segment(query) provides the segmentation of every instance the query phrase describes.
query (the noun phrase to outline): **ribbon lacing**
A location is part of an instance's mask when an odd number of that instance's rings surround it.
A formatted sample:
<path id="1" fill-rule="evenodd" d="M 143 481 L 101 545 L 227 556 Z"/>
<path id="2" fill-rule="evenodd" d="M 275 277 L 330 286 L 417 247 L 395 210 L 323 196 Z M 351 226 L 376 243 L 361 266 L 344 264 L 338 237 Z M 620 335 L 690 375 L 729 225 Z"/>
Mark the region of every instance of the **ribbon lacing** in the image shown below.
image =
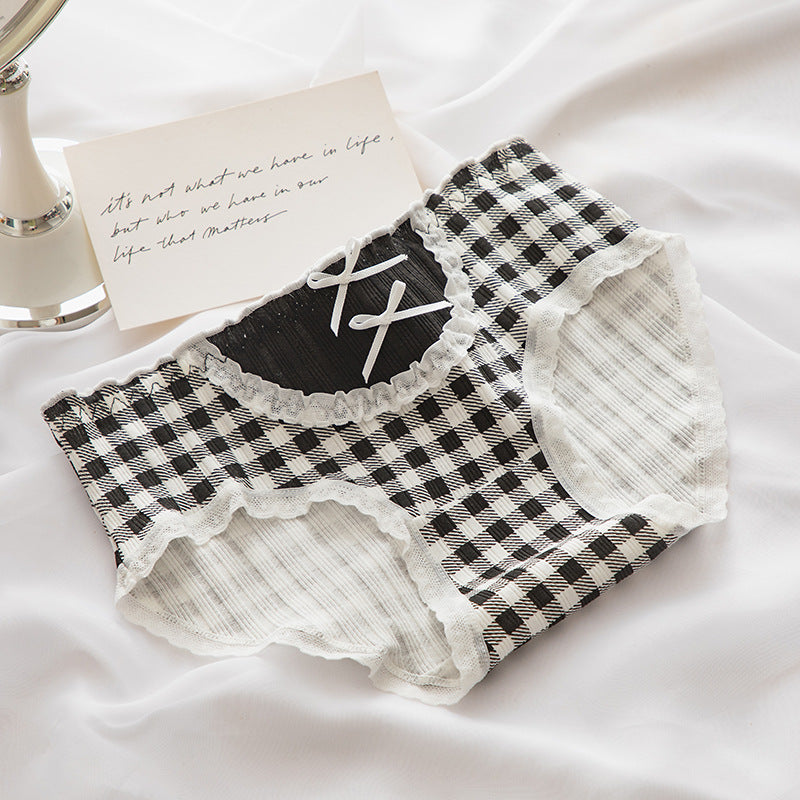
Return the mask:
<path id="1" fill-rule="evenodd" d="M 362 371 L 364 381 L 368 380 L 378 356 L 389 327 L 394 322 L 433 312 L 447 307 L 452 304 L 446 300 L 402 310 L 398 312 L 397 309 L 407 287 L 403 281 L 395 280 L 392 285 L 386 308 L 382 313 L 376 315 L 362 314 L 354 316 L 349 323 L 349 327 L 354 330 L 364 330 L 376 327 L 376 333 Z M 334 304 L 330 324 L 331 329 L 337 337 L 346 295 L 349 284 L 370 277 L 386 270 L 408 259 L 406 253 L 396 256 L 355 272 L 354 270 L 362 246 L 354 239 L 350 239 L 345 248 L 345 266 L 341 273 L 334 275 L 320 271 L 311 272 L 307 279 L 307 285 L 314 290 L 337 286 L 337 293 Z"/>

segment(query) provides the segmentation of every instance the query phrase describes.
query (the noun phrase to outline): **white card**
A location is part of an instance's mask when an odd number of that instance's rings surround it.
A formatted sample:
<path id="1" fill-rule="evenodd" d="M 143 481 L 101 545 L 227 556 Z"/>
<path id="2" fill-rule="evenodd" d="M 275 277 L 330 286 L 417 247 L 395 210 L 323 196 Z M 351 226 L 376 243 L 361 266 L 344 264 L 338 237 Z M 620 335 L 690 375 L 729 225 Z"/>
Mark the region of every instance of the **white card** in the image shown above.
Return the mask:
<path id="1" fill-rule="evenodd" d="M 420 194 L 420 187 L 376 72 L 306 90 L 173 123 L 75 145 L 65 152 L 91 239 L 120 328 L 129 328 L 267 294 L 292 282 L 332 250 L 399 217 Z"/>

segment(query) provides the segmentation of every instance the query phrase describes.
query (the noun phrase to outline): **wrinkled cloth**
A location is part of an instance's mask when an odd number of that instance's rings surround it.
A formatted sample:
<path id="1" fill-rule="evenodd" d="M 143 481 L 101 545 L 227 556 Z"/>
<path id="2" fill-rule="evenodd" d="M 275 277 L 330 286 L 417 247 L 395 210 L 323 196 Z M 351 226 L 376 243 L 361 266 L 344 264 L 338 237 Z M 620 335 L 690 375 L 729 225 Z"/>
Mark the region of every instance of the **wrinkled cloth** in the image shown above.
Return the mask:
<path id="1" fill-rule="evenodd" d="M 799 460 L 800 332 L 794 306 L 799 291 L 796 252 L 800 155 L 796 146 L 800 13 L 796 3 L 714 2 L 485 4 L 469 1 L 454 9 L 429 3 L 228 3 L 223 18 L 210 2 L 69 3 L 29 52 L 33 135 L 83 140 L 172 120 L 378 68 L 423 185 L 431 188 L 453 165 L 512 133 L 523 136 L 647 227 L 683 233 L 704 295 L 704 309 L 725 400 L 730 452 L 728 520 L 696 529 L 646 568 L 514 654 L 453 708 L 432 708 L 373 690 L 361 665 L 312 658 L 279 646 L 257 656 L 218 660 L 188 654 L 126 622 L 113 608 L 115 569 L 104 530 L 39 414 L 40 405 L 67 385 L 86 391 L 109 377 L 125 375 L 236 314 L 229 309 L 207 312 L 188 320 L 120 333 L 110 316 L 68 334 L 17 332 L 0 335 L 0 767 L 2 795 L 14 799 L 51 795 L 56 778 L 60 797 L 416 797 L 791 798 L 800 794 L 796 709 L 800 704 Z"/>

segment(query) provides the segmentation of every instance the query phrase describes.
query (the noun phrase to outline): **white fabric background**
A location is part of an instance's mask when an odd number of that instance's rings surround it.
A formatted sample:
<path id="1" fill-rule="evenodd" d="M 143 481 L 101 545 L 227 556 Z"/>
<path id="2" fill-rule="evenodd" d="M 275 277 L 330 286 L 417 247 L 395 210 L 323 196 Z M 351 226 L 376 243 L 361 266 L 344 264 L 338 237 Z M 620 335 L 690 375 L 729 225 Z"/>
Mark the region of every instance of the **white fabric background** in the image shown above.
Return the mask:
<path id="1" fill-rule="evenodd" d="M 644 570 L 509 658 L 454 708 L 433 708 L 374 690 L 362 666 L 311 658 L 279 645 L 254 658 L 211 660 L 184 653 L 124 621 L 113 609 L 114 563 L 104 533 L 69 466 L 38 416 L 39 404 L 65 385 L 82 388 L 150 363 L 180 340 L 223 317 L 217 310 L 185 322 L 120 333 L 110 316 L 71 334 L 15 332 L 0 336 L 0 795 L 4 798 L 378 798 L 800 798 L 800 357 L 800 246 L 800 3 L 759 0 L 546 1 L 306 0 L 284 3 L 249 0 L 72 0 L 27 56 L 32 68 L 31 123 L 35 135 L 83 140 L 195 114 L 378 68 L 423 184 L 432 186 L 452 164 L 511 134 L 522 134 L 577 177 L 616 201 L 648 227 L 684 233 L 702 285 L 729 420 L 730 496 L 728 521 L 696 530 Z"/>

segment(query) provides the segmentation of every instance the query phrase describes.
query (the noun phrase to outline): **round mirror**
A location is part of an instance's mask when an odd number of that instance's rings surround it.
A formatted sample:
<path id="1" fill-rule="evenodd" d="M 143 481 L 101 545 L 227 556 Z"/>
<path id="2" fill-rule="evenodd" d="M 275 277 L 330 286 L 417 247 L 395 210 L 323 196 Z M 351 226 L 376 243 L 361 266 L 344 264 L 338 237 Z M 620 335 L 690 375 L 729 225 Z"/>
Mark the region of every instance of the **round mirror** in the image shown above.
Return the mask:
<path id="1" fill-rule="evenodd" d="M 67 0 L 0 0 L 0 68 L 7 66 L 15 59 L 31 44 L 53 19 Z"/>

